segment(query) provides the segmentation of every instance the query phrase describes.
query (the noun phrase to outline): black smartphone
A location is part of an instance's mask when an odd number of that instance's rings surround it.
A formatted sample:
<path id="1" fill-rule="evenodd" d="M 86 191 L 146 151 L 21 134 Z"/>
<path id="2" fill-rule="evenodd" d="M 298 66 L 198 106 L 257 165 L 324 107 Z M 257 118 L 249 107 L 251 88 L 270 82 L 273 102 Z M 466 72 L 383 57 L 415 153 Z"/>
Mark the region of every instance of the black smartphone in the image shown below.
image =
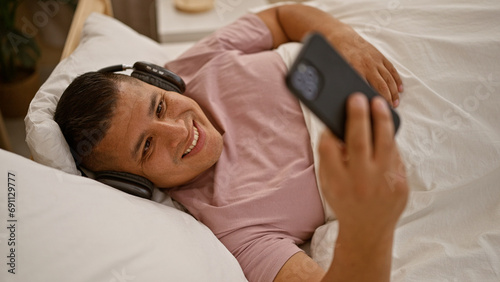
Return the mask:
<path id="1" fill-rule="evenodd" d="M 312 112 L 316 114 L 335 135 L 342 140 L 344 140 L 345 125 L 346 117 L 346 103 L 348 96 L 356 92 L 360 92 L 367 96 L 369 100 L 379 94 L 365 81 L 329 43 L 321 34 L 315 33 L 311 33 L 304 41 L 303 46 L 289 71 L 286 76 L 286 82 L 288 89 L 304 103 Z M 399 128 L 400 120 L 398 114 L 391 108 L 395 131 Z"/>

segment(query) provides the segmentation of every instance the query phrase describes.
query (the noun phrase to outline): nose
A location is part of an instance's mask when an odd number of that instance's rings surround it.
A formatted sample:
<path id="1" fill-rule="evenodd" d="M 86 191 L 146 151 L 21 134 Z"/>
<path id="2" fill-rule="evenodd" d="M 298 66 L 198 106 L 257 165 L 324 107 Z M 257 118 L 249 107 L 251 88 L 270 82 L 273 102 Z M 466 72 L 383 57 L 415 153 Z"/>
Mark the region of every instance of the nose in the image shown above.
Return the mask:
<path id="1" fill-rule="evenodd" d="M 166 119 L 161 121 L 158 121 L 155 127 L 156 135 L 160 138 L 160 142 L 170 147 L 177 147 L 181 142 L 186 140 L 189 135 L 188 127 L 183 119 Z"/>

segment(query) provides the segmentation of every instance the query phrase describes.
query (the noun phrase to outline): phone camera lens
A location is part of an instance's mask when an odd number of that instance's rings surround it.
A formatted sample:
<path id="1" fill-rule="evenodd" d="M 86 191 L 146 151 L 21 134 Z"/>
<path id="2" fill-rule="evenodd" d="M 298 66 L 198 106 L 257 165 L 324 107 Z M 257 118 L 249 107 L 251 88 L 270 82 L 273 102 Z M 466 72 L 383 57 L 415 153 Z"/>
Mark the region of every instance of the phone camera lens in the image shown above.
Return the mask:
<path id="1" fill-rule="evenodd" d="M 297 71 L 293 73 L 292 78 L 292 83 L 295 88 L 300 91 L 305 98 L 309 100 L 313 100 L 317 98 L 318 94 L 319 86 L 319 76 L 317 70 L 313 66 L 302 63 L 300 63 L 297 68 Z"/>

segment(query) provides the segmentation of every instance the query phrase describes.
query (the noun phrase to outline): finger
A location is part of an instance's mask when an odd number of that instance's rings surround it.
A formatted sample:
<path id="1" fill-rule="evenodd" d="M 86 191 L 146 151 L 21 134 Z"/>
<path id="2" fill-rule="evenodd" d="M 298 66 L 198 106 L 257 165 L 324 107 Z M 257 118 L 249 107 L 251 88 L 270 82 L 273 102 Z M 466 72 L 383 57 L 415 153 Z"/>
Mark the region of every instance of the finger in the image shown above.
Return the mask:
<path id="1" fill-rule="evenodd" d="M 360 93 L 355 93 L 349 97 L 347 103 L 346 136 L 345 140 L 348 156 L 353 165 L 363 165 L 370 157 L 372 153 L 370 116 L 368 102 L 366 96 Z"/>
<path id="2" fill-rule="evenodd" d="M 326 130 L 322 133 L 318 147 L 318 151 L 320 156 L 320 168 L 328 167 L 328 170 L 338 171 L 343 169 L 343 155 L 342 148 L 343 146 L 340 140 L 339 140 L 328 130 Z"/>
<path id="3" fill-rule="evenodd" d="M 347 150 L 345 146 L 345 143 L 340 142 L 339 145 L 340 150 L 342 155 L 342 159 L 345 165 L 349 161 L 349 157 L 347 153 Z"/>
<path id="4" fill-rule="evenodd" d="M 384 64 L 387 69 L 391 74 L 398 88 L 398 92 L 403 92 L 404 90 L 403 84 L 399 74 L 394 66 L 391 62 L 386 59 L 383 60 Z"/>
<path id="5" fill-rule="evenodd" d="M 393 107 L 397 107 L 399 104 L 399 98 L 398 87 L 393 77 L 389 71 L 384 67 L 380 67 L 382 68 L 379 68 L 379 73 L 387 85 L 389 89 L 390 95 L 390 102 Z"/>
<path id="6" fill-rule="evenodd" d="M 345 169 L 345 165 L 343 164 L 342 157 L 341 149 L 339 145 L 340 140 L 339 142 L 328 129 L 321 136 L 318 148 L 320 158 L 319 163 L 319 172 L 320 186 L 325 196 L 331 195 L 332 191 L 335 187 L 331 185 L 333 185 L 332 180 L 340 181 L 338 180 L 346 175 Z"/>
<path id="7" fill-rule="evenodd" d="M 378 161 L 382 161 L 391 159 L 391 155 L 395 148 L 394 133 L 394 127 L 391 114 L 387 102 L 380 97 L 374 97 L 371 104 L 371 109 L 373 124 L 374 155 L 374 159 Z"/>
<path id="8" fill-rule="evenodd" d="M 392 98 L 391 91 L 387 83 L 380 73 L 378 69 L 374 69 L 374 70 L 370 72 L 368 77 L 367 78 L 368 81 L 373 88 L 375 88 L 380 95 L 385 98 L 388 102 L 392 104 Z"/>

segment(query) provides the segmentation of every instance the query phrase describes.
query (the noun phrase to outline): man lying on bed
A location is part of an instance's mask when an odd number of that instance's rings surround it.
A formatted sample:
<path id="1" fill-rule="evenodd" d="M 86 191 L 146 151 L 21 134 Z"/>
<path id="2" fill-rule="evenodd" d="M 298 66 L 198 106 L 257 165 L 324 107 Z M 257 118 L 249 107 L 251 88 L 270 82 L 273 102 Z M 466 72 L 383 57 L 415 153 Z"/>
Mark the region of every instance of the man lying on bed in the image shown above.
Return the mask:
<path id="1" fill-rule="evenodd" d="M 250 281 L 332 281 L 336 279 L 351 281 L 388 281 L 390 276 L 392 241 L 395 225 L 406 203 L 407 187 L 393 135 L 394 130 L 386 102 L 381 97 L 369 104 L 362 94 L 354 95 L 348 101 L 348 128 L 345 147 L 328 132 L 322 136 L 320 147 L 320 177 L 325 196 L 338 217 L 340 231 L 335 248 L 335 258 L 327 273 L 296 246 L 311 238 L 316 228 L 324 223 L 324 214 L 316 182 L 309 136 L 298 101 L 290 95 L 283 83 L 286 68 L 278 53 L 269 51 L 288 41 L 298 41 L 309 31 L 316 30 L 326 35 L 360 73 L 394 105 L 398 105 L 398 91 L 402 90 L 400 78 L 392 65 L 372 46 L 363 40 L 350 28 L 317 9 L 299 5 L 287 5 L 246 16 L 201 41 L 175 61 L 168 63 L 167 67 L 182 77 L 187 83 L 186 95 L 165 91 L 130 77 L 116 74 L 88 73 L 76 79 L 61 97 L 55 117 L 72 149 L 90 133 L 100 129 L 104 136 L 83 159 L 83 165 L 94 171 L 110 170 L 130 172 L 150 179 L 157 187 L 168 188 L 171 196 L 182 204 L 198 219 L 208 226 L 236 257 Z M 372 143 L 369 108 L 372 112 L 374 139 Z"/>

